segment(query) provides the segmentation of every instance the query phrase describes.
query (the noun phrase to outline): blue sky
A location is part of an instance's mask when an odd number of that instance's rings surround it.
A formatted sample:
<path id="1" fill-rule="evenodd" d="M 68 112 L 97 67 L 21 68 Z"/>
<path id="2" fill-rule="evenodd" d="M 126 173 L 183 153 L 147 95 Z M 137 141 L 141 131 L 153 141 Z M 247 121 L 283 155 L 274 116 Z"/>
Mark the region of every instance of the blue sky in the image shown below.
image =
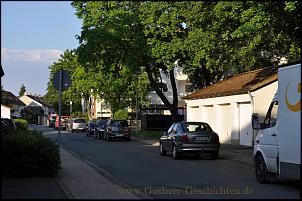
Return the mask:
<path id="1" fill-rule="evenodd" d="M 23 83 L 28 93 L 45 95 L 47 87 L 47 83 L 49 78 L 49 66 L 58 59 L 63 52 L 68 49 L 73 49 L 79 46 L 75 36 L 80 35 L 82 22 L 76 17 L 74 8 L 70 5 L 71 1 L 1 1 L 1 64 L 5 74 L 1 79 L 1 83 L 4 89 L 17 95 Z"/>

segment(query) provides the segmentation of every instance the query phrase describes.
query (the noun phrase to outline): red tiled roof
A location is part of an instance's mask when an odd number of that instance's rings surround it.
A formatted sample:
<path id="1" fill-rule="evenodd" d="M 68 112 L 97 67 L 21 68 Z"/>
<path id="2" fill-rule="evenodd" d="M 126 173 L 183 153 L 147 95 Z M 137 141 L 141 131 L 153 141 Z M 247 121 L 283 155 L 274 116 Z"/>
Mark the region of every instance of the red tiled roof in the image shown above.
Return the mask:
<path id="1" fill-rule="evenodd" d="M 182 98 L 187 100 L 198 99 L 209 98 L 241 94 L 248 93 L 248 91 L 254 91 L 274 82 L 278 80 L 278 67 L 272 67 L 268 68 L 264 68 L 251 71 L 234 75 L 227 79 L 218 82 L 212 85 L 198 90 Z"/>

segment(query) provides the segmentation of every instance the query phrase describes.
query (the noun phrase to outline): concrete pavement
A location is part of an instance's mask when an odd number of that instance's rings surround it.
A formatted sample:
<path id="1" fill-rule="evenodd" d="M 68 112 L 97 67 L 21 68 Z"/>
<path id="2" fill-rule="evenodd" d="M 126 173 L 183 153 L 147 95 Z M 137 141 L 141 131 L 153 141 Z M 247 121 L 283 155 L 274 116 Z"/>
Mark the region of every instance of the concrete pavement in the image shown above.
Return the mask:
<path id="1" fill-rule="evenodd" d="M 91 163 L 84 158 L 81 158 L 74 153 L 61 146 L 60 156 L 61 154 L 62 169 L 60 169 L 57 176 L 53 178 L 30 178 L 20 179 L 6 178 L 2 179 L 2 198 L 5 199 L 151 199 L 150 197 L 143 195 L 133 194 L 127 191 L 130 187 L 120 181 L 107 173 L 107 172 Z M 253 165 L 252 156 L 252 148 L 238 145 L 234 145 L 222 144 L 221 146 L 219 159 L 232 160 L 250 165 Z M 158 140 L 147 139 L 132 136 L 132 139 L 152 146 L 158 146 Z"/>
<path id="2" fill-rule="evenodd" d="M 250 165 L 254 165 L 253 158 L 252 159 L 253 153 L 253 147 L 240 145 L 228 144 L 221 144 L 220 148 L 219 157 L 220 159 L 231 160 L 242 163 Z M 151 146 L 159 146 L 159 141 L 157 140 L 152 139 L 148 139 L 141 137 L 132 137 L 132 139 L 137 140 L 143 143 L 147 144 Z"/>

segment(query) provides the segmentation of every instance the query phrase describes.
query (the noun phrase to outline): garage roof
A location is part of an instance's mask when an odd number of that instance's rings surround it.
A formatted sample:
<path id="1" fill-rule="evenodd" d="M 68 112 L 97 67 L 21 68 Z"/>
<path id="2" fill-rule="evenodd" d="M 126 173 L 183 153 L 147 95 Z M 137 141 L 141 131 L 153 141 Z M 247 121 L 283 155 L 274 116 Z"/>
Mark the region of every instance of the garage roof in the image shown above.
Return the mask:
<path id="1" fill-rule="evenodd" d="M 255 91 L 276 81 L 277 81 L 278 77 L 277 73 L 278 71 L 278 67 L 271 67 L 267 68 L 264 68 L 251 71 L 234 75 L 230 78 L 220 81 L 212 85 L 198 90 L 182 98 L 187 100 L 200 99 L 218 97 L 226 96 L 244 94 L 249 92 L 247 91 Z"/>

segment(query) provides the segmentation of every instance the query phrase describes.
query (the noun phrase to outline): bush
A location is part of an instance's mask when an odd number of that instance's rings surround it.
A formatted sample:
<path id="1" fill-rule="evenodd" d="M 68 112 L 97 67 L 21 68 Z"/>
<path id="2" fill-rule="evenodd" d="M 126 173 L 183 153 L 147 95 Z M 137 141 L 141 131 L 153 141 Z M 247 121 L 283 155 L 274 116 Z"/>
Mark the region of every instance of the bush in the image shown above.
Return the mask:
<path id="1" fill-rule="evenodd" d="M 59 169 L 60 161 L 58 154 L 58 149 L 57 145 L 47 137 L 43 136 L 41 132 L 36 131 L 24 130 L 18 130 L 13 132 L 2 135 L 2 176 L 13 177 L 51 177 L 56 175 Z"/>
<path id="2" fill-rule="evenodd" d="M 115 112 L 114 115 L 114 119 L 128 120 L 128 112 L 124 110 L 119 110 Z"/>
<path id="3" fill-rule="evenodd" d="M 28 124 L 27 120 L 23 119 L 15 119 L 13 120 L 18 131 L 19 130 L 27 130 L 28 128 Z"/>

